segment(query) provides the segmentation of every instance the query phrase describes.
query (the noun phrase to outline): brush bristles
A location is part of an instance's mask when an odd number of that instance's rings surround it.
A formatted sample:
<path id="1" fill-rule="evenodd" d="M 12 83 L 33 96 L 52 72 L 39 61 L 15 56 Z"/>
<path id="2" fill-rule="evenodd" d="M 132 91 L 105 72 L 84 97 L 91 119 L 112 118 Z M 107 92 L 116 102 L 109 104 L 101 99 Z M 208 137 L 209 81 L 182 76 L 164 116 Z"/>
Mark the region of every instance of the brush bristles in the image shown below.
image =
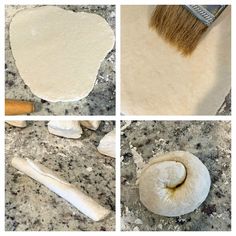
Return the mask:
<path id="1" fill-rule="evenodd" d="M 178 5 L 160 5 L 155 8 L 150 21 L 150 27 L 156 30 L 159 34 L 162 37 L 170 43 L 178 48 L 178 50 L 182 52 L 182 54 L 186 55 L 190 55 L 196 47 L 203 33 L 207 30 L 207 26 L 205 25 L 199 20 L 195 17 L 186 9 L 182 6 Z"/>

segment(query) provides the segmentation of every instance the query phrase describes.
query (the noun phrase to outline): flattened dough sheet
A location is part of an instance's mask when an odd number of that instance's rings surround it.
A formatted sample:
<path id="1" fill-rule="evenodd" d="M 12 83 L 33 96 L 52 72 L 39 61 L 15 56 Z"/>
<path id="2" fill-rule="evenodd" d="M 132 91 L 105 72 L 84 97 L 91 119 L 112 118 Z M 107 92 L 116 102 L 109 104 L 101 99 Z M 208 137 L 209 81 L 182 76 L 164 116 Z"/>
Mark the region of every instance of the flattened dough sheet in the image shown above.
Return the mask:
<path id="1" fill-rule="evenodd" d="M 104 18 L 96 14 L 81 12 L 76 13 L 71 11 L 65 10 L 55 6 L 45 6 L 22 10 L 16 13 L 10 25 L 10 39 L 12 51 L 17 67 L 22 78 L 36 96 L 52 102 L 63 101 L 75 101 L 84 98 L 90 93 L 93 88 L 100 65 L 107 54 L 113 47 L 115 38 L 113 31 Z"/>
<path id="2" fill-rule="evenodd" d="M 156 32 L 149 30 L 148 23 L 153 6 L 121 6 L 121 112 L 126 115 L 214 115 L 220 107 L 231 87 L 231 10 L 229 6 L 206 33 L 196 49 L 190 57 L 183 57 L 175 48 L 171 46 L 158 36 Z"/>

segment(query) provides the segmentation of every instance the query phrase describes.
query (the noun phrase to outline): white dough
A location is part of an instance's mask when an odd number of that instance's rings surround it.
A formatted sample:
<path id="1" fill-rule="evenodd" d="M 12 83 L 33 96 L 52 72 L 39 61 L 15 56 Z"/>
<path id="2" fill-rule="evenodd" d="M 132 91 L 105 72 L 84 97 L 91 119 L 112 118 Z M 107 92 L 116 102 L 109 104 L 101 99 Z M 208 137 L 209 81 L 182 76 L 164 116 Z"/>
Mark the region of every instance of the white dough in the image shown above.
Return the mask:
<path id="1" fill-rule="evenodd" d="M 78 121 L 66 120 L 50 120 L 48 124 L 48 131 L 52 134 L 63 137 L 68 138 L 77 139 L 81 137 L 81 135 L 83 132 Z"/>
<path id="2" fill-rule="evenodd" d="M 12 166 L 47 187 L 58 195 L 66 200 L 74 206 L 80 211 L 95 221 L 98 221 L 103 219 L 111 212 L 99 204 L 94 200 L 85 194 L 77 188 L 71 184 L 67 182 L 60 177 L 57 176 L 57 174 L 48 168 L 36 162 L 29 159 L 20 158 L 18 157 L 14 157 L 11 162 Z"/>
<path id="3" fill-rule="evenodd" d="M 87 96 L 93 88 L 100 65 L 107 54 L 113 47 L 114 43 L 114 35 L 113 31 L 104 18 L 96 14 L 81 12 L 77 13 L 54 6 L 44 6 L 24 10 L 17 12 L 10 25 L 10 40 L 12 52 L 15 60 L 16 65 L 22 78 L 36 96 L 51 102 L 66 101 L 73 101 L 81 99 Z"/>
<path id="4" fill-rule="evenodd" d="M 93 131 L 97 130 L 101 122 L 102 121 L 94 120 L 82 120 L 84 121 L 79 121 L 80 125 L 85 127 L 91 130 L 95 130 Z"/>
<path id="5" fill-rule="evenodd" d="M 157 214 L 172 217 L 183 215 L 191 212 L 198 208 L 206 198 L 210 190 L 211 180 L 208 170 L 204 164 L 195 156 L 189 152 L 179 151 L 175 151 L 154 157 L 143 170 L 139 179 L 139 188 L 140 200 L 147 209 Z"/>
<path id="6" fill-rule="evenodd" d="M 123 114 L 128 115 L 214 115 L 222 104 L 231 87 L 231 11 L 229 6 L 224 11 L 205 34 L 198 46 L 190 57 L 184 57 L 175 48 L 171 46 L 165 41 L 154 31 L 150 30 L 148 26 L 150 18 L 150 13 L 153 7 L 141 5 L 143 6 L 121 6 L 121 110 Z"/>
<path id="7" fill-rule="evenodd" d="M 113 130 L 106 134 L 100 141 L 98 148 L 97 148 L 98 150 L 101 154 L 115 158 L 116 156 L 116 131 L 114 128 Z"/>
<path id="8" fill-rule="evenodd" d="M 23 128 L 25 128 L 27 125 L 26 121 L 22 121 L 24 120 L 20 121 L 7 121 L 5 122 L 12 126 Z"/>

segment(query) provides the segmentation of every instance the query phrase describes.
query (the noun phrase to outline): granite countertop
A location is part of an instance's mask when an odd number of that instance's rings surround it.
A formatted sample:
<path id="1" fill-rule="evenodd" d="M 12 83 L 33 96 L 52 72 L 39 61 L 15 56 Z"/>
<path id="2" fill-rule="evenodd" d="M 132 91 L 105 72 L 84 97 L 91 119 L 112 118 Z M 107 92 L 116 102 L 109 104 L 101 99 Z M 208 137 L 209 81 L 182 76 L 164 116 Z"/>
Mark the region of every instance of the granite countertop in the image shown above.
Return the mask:
<path id="1" fill-rule="evenodd" d="M 9 39 L 9 25 L 12 18 L 17 11 L 25 8 L 36 7 L 32 5 L 25 6 L 23 5 L 7 5 L 6 8 L 5 46 L 5 97 L 11 99 L 17 99 L 35 101 L 40 109 L 38 112 L 33 113 L 33 115 L 115 115 L 115 46 L 108 54 L 101 64 L 93 90 L 87 97 L 76 102 L 55 102 L 57 103 L 48 102 L 35 96 L 21 78 L 16 67 L 11 50 Z M 77 12 L 88 12 L 95 13 L 103 17 L 109 24 L 115 33 L 115 5 L 85 5 L 81 6 L 75 5 L 59 5 L 62 9 L 71 10 Z"/>
<path id="2" fill-rule="evenodd" d="M 24 128 L 17 128 L 6 124 L 6 132 L 5 147 L 6 159 L 5 182 L 5 229 L 8 231 L 54 231 L 108 231 L 115 230 L 115 159 L 103 155 L 98 152 L 96 148 L 103 136 L 114 128 L 114 122 L 110 121 L 106 121 L 101 123 L 97 131 L 93 131 L 83 128 L 83 133 L 80 139 L 76 140 L 63 138 L 50 134 L 47 129 L 47 122 L 35 121 L 33 122 L 28 122 L 28 127 Z M 41 184 L 18 171 L 9 164 L 13 157 L 18 157 L 34 159 L 56 172 L 63 178 L 70 183 L 78 187 L 85 193 L 90 196 L 103 206 L 111 210 L 111 214 L 104 220 L 97 222 L 93 221 L 80 212 L 76 208 Z"/>
<path id="3" fill-rule="evenodd" d="M 231 124 L 227 121 L 134 121 L 125 129 L 121 132 L 121 216 L 121 229 L 127 231 L 135 230 L 140 231 L 227 231 L 231 230 Z M 212 182 L 210 191 L 207 198 L 200 207 L 193 212 L 179 217 L 166 217 L 154 214 L 147 210 L 139 201 L 138 186 L 136 185 L 137 169 L 131 149 L 136 149 L 136 152 L 142 156 L 142 160 L 145 164 L 154 155 L 166 152 L 178 150 L 189 151 L 198 157 L 208 168 Z"/>
<path id="4" fill-rule="evenodd" d="M 216 114 L 217 115 L 231 115 L 231 91 L 230 91 L 227 96 L 226 96 L 224 101 L 220 108 L 218 110 Z"/>

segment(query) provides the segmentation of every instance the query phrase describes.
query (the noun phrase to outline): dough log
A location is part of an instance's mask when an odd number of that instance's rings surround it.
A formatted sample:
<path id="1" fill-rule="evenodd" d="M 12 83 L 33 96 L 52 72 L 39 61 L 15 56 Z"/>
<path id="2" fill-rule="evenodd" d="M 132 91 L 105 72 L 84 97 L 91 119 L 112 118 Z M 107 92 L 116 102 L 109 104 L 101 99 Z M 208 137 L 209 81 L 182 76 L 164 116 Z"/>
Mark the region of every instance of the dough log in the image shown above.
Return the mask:
<path id="1" fill-rule="evenodd" d="M 206 198 L 209 192 L 211 182 L 208 170 L 204 164 L 195 156 L 188 152 L 180 151 L 177 151 L 154 157 L 146 167 L 144 168 L 138 181 L 139 187 L 140 200 L 147 209 L 154 213 L 165 216 L 174 217 L 186 214 L 191 212 L 198 208 Z"/>
<path id="2" fill-rule="evenodd" d="M 77 208 L 77 209 L 90 218 L 95 221 L 98 221 L 103 219 L 111 212 L 104 208 L 91 198 L 83 193 L 75 187 L 62 179 L 56 176 L 54 172 L 40 164 L 28 159 L 25 159 L 16 157 L 12 159 L 12 166 L 24 173 L 30 177 L 44 185 L 57 194 L 66 200 Z"/>

